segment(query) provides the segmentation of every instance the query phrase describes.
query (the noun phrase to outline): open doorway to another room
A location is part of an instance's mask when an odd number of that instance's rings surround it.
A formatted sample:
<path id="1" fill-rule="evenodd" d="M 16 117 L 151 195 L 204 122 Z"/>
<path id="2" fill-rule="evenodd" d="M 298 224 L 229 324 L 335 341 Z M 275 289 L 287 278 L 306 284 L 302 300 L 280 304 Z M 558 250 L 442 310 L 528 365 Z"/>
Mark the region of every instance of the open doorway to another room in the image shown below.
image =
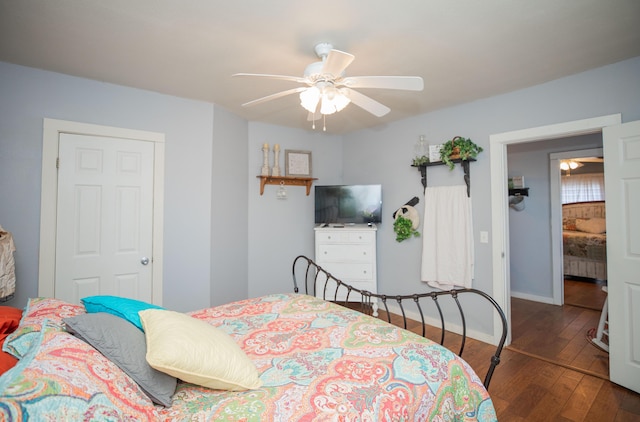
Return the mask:
<path id="1" fill-rule="evenodd" d="M 576 171 L 577 168 L 602 172 L 602 160 L 596 165 L 579 164 L 569 171 L 560 171 L 561 161 L 568 158 L 601 157 L 602 135 L 598 133 L 507 145 L 507 166 L 509 179 L 528 187 L 527 194 L 517 207 L 510 204 L 508 213 L 509 239 L 512 345 L 513 349 L 604 378 L 608 377 L 608 357 L 606 353 L 593 347 L 587 339 L 588 331 L 597 327 L 606 293 L 601 290 L 602 285 L 587 279 L 571 277 L 565 281 L 564 273 L 562 223 L 562 176 L 571 174 L 576 182 L 587 171 Z M 540 332 L 548 334 L 540 339 Z M 510 198 L 509 204 L 517 202 Z"/>
<path id="2" fill-rule="evenodd" d="M 562 220 L 561 161 L 573 157 L 601 156 L 602 136 L 600 132 L 591 134 L 519 143 L 507 146 L 508 179 L 521 181 L 529 189 L 519 208 L 510 207 L 507 217 L 509 228 L 510 284 L 511 296 L 539 302 L 560 305 L 564 303 L 563 290 L 563 274 L 564 268 L 562 246 Z"/>
<path id="3" fill-rule="evenodd" d="M 550 154 L 551 167 L 560 165 L 560 197 L 562 221 L 562 248 L 564 304 L 581 307 L 598 311 L 602 310 L 606 299 L 607 268 L 606 245 L 606 217 L 604 181 L 604 161 L 602 155 L 602 148 Z M 552 206 L 556 206 L 557 198 L 552 198 Z"/>

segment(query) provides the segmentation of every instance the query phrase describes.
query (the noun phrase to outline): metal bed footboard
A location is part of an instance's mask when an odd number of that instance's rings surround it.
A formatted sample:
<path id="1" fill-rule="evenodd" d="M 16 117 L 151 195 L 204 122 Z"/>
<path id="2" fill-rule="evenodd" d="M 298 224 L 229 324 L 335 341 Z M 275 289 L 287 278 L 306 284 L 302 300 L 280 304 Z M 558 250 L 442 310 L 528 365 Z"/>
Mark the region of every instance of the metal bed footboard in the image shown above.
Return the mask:
<path id="1" fill-rule="evenodd" d="M 395 301 L 399 307 L 405 330 L 407 326 L 407 319 L 405 311 L 406 303 L 412 301 L 420 316 L 420 321 L 422 325 L 422 336 L 426 338 L 426 328 L 425 317 L 420 299 L 431 298 L 439 314 L 441 334 L 440 345 L 444 344 L 446 329 L 442 308 L 438 299 L 442 296 L 451 298 L 455 303 L 459 312 L 462 328 L 460 349 L 458 355 L 462 357 L 467 337 L 467 331 L 465 314 L 459 300 L 459 295 L 470 294 L 481 296 L 491 304 L 497 312 L 502 323 L 502 335 L 493 355 L 483 383 L 487 390 L 495 369 L 500 362 L 500 357 L 507 335 L 507 322 L 504 312 L 495 300 L 483 291 L 470 288 L 445 291 L 437 291 L 406 295 L 390 295 L 373 293 L 353 287 L 337 278 L 321 267 L 308 257 L 301 255 L 295 258 L 292 269 L 294 288 L 294 292 L 300 293 L 296 271 L 304 271 L 304 294 L 320 297 L 333 302 L 343 303 L 354 302 L 349 300 L 352 295 L 360 296 L 360 312 L 371 314 L 373 298 L 381 302 L 387 316 L 387 322 L 391 323 L 391 313 L 388 306 L 388 301 Z M 335 283 L 335 288 L 329 288 L 330 281 Z M 339 296 L 345 296 L 346 289 L 346 298 L 338 300 Z M 317 294 L 320 290 L 322 294 Z"/>

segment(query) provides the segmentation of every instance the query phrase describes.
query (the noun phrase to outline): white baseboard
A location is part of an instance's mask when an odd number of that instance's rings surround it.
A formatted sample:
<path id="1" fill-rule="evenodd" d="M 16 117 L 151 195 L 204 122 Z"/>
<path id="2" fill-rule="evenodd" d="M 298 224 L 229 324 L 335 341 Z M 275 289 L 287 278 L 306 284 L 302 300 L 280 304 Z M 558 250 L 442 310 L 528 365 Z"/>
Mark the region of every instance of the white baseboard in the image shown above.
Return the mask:
<path id="1" fill-rule="evenodd" d="M 547 304 L 554 304 L 554 301 L 552 297 L 545 297 L 518 292 L 512 290 L 511 292 L 511 296 L 517 298 L 527 300 L 544 303 Z"/>

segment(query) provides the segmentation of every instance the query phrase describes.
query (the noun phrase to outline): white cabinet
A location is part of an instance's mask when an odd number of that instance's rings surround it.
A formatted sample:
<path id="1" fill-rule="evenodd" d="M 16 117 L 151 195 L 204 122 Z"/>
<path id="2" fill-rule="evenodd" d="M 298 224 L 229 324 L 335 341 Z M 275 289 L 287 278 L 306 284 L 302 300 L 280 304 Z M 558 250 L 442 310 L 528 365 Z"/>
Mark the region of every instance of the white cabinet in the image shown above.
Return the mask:
<path id="1" fill-rule="evenodd" d="M 315 261 L 320 266 L 335 277 L 356 288 L 369 291 L 377 294 L 376 257 L 376 234 L 377 230 L 376 226 L 358 225 L 330 226 L 315 228 Z M 352 292 L 349 297 L 349 302 L 360 302 L 361 298 L 359 294 Z M 345 300 L 347 290 L 342 288 L 336 300 Z M 331 290 L 331 284 L 328 290 L 327 299 L 333 300 L 335 290 Z M 377 315 L 377 302 L 373 302 L 374 315 Z M 317 296 L 322 297 L 324 292 L 316 292 Z"/>

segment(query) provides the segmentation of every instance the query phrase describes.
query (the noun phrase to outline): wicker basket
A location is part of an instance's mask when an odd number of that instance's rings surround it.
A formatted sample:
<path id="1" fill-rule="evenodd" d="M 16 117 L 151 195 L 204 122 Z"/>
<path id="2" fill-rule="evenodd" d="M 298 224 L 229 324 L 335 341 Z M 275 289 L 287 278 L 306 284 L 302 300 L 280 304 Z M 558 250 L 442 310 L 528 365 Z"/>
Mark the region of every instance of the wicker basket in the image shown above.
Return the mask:
<path id="1" fill-rule="evenodd" d="M 461 139 L 463 138 L 459 136 L 455 136 L 451 141 L 453 146 L 453 151 L 450 155 L 450 159 L 454 160 L 460 158 L 460 148 L 456 146 L 455 147 L 455 142 L 457 139 Z"/>

